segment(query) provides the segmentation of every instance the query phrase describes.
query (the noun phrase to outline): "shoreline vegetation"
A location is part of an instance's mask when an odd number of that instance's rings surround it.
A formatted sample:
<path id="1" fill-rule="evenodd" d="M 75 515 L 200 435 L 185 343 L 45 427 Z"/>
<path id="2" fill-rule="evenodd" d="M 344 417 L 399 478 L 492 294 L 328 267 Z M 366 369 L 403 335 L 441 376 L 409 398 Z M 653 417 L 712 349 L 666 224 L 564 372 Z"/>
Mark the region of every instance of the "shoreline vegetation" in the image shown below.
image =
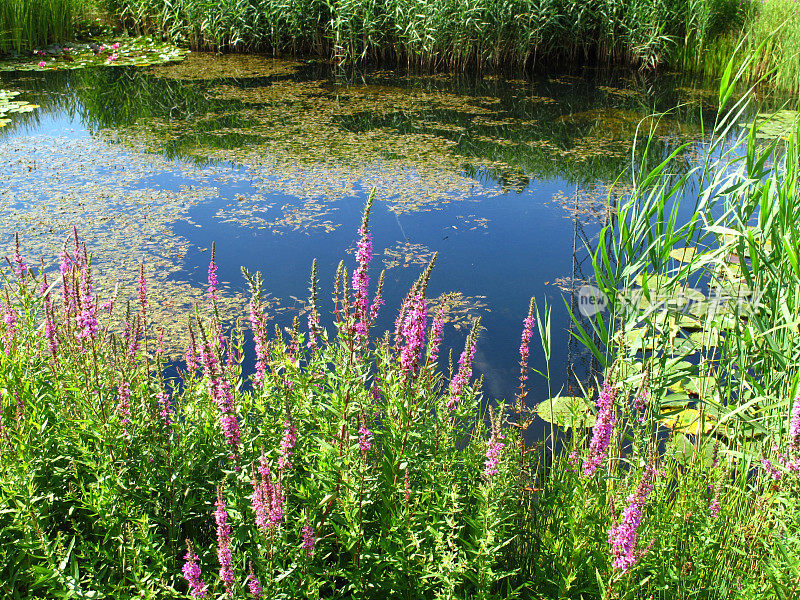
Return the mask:
<path id="1" fill-rule="evenodd" d="M 9 0 L 0 5 L 0 51 L 31 51 L 51 43 L 71 41 L 76 25 L 84 37 L 103 27 L 136 35 L 149 35 L 195 50 L 268 53 L 322 58 L 340 66 L 372 64 L 406 66 L 416 70 L 497 71 L 518 74 L 535 68 L 572 67 L 579 65 L 622 66 L 646 69 L 670 68 L 720 77 L 732 51 L 744 40 L 744 50 L 756 56 L 746 75 L 752 82 L 765 76 L 771 87 L 787 91 L 800 90 L 800 19 L 796 2 L 781 0 L 593 0 L 585 2 L 518 0 L 439 0 L 422 4 L 405 0 L 391 0 L 381 3 L 350 0 L 221 0 L 215 3 L 198 0 Z"/>
<path id="2" fill-rule="evenodd" d="M 232 330 L 223 327 L 217 304 L 219 283 L 212 249 L 204 304 L 186 318 L 191 340 L 178 376 L 167 379 L 161 335 L 149 320 L 148 266 L 141 265 L 136 303 L 125 308 L 98 296 L 90 257 L 76 235 L 63 246 L 59 271 L 40 273 L 28 266 L 21 239 L 3 271 L 0 373 L 0 595 L 11 598 L 336 598 L 715 599 L 792 598 L 800 580 L 800 388 L 798 381 L 800 283 L 797 118 L 761 117 L 734 143 L 729 135 L 746 113 L 745 100 L 732 101 L 736 77 L 729 62 L 720 87 L 718 121 L 700 149 L 705 161 L 691 172 L 673 168 L 679 150 L 655 167 L 643 158 L 634 172 L 634 187 L 604 231 L 594 255 L 594 277 L 609 309 L 576 323 L 580 340 L 604 368 L 597 380 L 584 382 L 584 397 L 544 399 L 529 393 L 531 346 L 536 335 L 546 360 L 550 355 L 550 308 L 532 302 L 521 328 L 519 393 L 502 403 L 484 397 L 471 368 L 481 323 L 474 321 L 458 358 L 441 356 L 442 313 L 429 310 L 426 292 L 436 257 L 422 271 L 397 312 L 393 331 L 374 331 L 383 281 L 372 266 L 369 199 L 357 237 L 355 261 L 340 264 L 333 286 L 334 331 L 321 331 L 322 293 L 312 264 L 308 314 L 288 332 L 272 331 L 265 313 L 261 276 L 242 270 L 252 292 L 249 310 Z M 521 434 L 538 417 L 551 423 L 547 439 L 528 449 Z M 241 367 L 244 351 L 255 353 L 255 373 L 246 378 Z M 695 206 L 687 222 L 678 222 L 678 204 Z M 110 326 L 112 314 L 125 315 L 119 332 Z"/>

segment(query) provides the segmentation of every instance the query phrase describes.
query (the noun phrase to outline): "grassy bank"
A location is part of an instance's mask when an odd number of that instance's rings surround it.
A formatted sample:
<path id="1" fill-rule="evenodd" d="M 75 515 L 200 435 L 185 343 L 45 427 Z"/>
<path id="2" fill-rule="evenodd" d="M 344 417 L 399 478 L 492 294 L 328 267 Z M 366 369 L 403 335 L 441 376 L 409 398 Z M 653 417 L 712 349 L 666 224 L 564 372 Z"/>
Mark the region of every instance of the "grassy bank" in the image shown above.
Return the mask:
<path id="1" fill-rule="evenodd" d="M 696 45 L 693 53 L 686 52 L 686 57 L 691 64 L 694 55 L 693 69 L 704 71 L 714 76 L 719 76 L 723 71 L 727 58 L 743 39 L 745 51 L 756 56 L 746 72 L 751 81 L 762 78 L 773 87 L 784 90 L 795 91 L 800 90 L 800 10 L 796 2 L 780 0 L 766 0 L 754 4 L 749 8 L 740 33 L 736 35 L 729 34 L 715 37 Z"/>

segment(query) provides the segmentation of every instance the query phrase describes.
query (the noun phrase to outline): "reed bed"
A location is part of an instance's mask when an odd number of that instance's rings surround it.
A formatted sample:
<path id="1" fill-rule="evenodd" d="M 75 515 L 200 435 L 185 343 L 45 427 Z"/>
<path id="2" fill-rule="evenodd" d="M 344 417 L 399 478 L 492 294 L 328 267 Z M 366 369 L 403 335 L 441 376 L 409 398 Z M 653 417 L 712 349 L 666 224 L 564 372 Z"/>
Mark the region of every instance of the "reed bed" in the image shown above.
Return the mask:
<path id="1" fill-rule="evenodd" d="M 80 16 L 84 7 L 84 0 L 3 0 L 0 4 L 0 51 L 17 50 L 31 50 L 42 47 L 54 42 L 64 42 L 72 39 L 75 18 Z"/>
<path id="2" fill-rule="evenodd" d="M 389 61 L 425 68 L 472 69 L 519 69 L 545 61 L 577 62 L 591 60 L 601 63 L 618 62 L 655 67 L 665 62 L 696 21 L 728 23 L 715 15 L 735 2 L 689 2 L 685 0 L 596 0 L 578 3 L 561 0 L 434 0 L 422 3 L 409 0 L 390 0 L 383 2 L 296 0 L 227 0 L 211 3 L 194 0 L 109 0 L 108 7 L 129 28 L 141 33 L 158 34 L 196 48 L 314 53 L 331 57 L 341 64 L 354 64 L 368 60 Z M 692 11 L 705 15 L 695 18 Z"/>

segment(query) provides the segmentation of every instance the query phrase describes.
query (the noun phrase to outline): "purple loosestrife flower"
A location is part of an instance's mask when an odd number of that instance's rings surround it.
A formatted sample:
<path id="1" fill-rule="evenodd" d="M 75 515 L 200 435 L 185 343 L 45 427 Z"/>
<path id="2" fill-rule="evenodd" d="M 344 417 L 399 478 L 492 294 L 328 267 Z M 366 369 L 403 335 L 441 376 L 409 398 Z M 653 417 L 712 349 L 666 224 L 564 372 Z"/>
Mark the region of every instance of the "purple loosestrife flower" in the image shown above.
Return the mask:
<path id="1" fill-rule="evenodd" d="M 78 302 L 76 308 L 79 312 L 76 316 L 76 322 L 79 328 L 77 335 L 78 338 L 88 338 L 95 340 L 100 328 L 96 317 L 97 305 L 97 301 L 94 295 L 92 277 L 90 267 L 87 263 L 82 261 L 78 266 L 80 279 L 80 290 L 77 296 Z"/>
<path id="2" fill-rule="evenodd" d="M 13 272 L 18 278 L 22 278 L 28 273 L 28 265 L 24 261 L 20 253 L 19 234 L 15 232 L 15 249 L 13 255 Z"/>
<path id="3" fill-rule="evenodd" d="M 412 300 L 405 316 L 401 332 L 404 342 L 400 355 L 400 364 L 406 376 L 415 374 L 420 364 L 421 355 L 425 342 L 425 332 L 427 321 L 426 302 L 423 294 L 417 294 Z"/>
<path id="4" fill-rule="evenodd" d="M 217 528 L 217 536 L 218 548 L 217 552 L 218 560 L 220 565 L 219 576 L 222 581 L 229 596 L 230 596 L 234 580 L 234 575 L 232 567 L 232 560 L 230 547 L 231 535 L 231 527 L 228 522 L 228 515 L 225 502 L 223 498 L 222 488 L 220 485 L 217 489 L 217 496 L 215 516 L 215 520 Z"/>
<path id="5" fill-rule="evenodd" d="M 309 339 L 306 346 L 310 349 L 317 348 L 317 343 L 318 333 L 320 329 L 319 316 L 315 307 L 308 314 L 307 320 L 309 335 Z"/>
<path id="6" fill-rule="evenodd" d="M 364 224 L 358 231 L 360 237 L 357 245 L 356 258 L 358 265 L 353 275 L 352 282 L 354 297 L 353 307 L 355 322 L 354 327 L 357 334 L 362 335 L 366 332 L 368 320 L 368 308 L 369 266 L 373 257 L 372 238 Z"/>
<path id="7" fill-rule="evenodd" d="M 377 289 L 370 308 L 369 321 L 370 324 L 374 323 L 377 318 L 380 307 L 384 304 L 384 301 L 382 295 L 384 277 L 384 273 L 382 272 L 379 278 Z"/>
<path id="8" fill-rule="evenodd" d="M 718 517 L 720 509 L 720 504 L 718 494 L 715 494 L 709 507 L 709 513 L 712 519 L 716 519 Z"/>
<path id="9" fill-rule="evenodd" d="M 438 357 L 439 348 L 443 337 L 444 315 L 444 303 L 441 303 L 437 311 L 432 323 L 429 336 L 430 342 L 430 346 L 428 352 L 428 359 L 430 363 L 435 363 Z"/>
<path id="10" fill-rule="evenodd" d="M 95 306 L 90 303 L 85 304 L 76 318 L 76 322 L 80 329 L 77 335 L 78 338 L 86 338 L 95 339 L 99 331 L 99 324 L 96 317 Z"/>
<path id="11" fill-rule="evenodd" d="M 535 303 L 532 297 L 529 302 L 529 310 L 527 315 L 523 322 L 523 328 L 519 350 L 520 358 L 520 363 L 519 390 L 516 396 L 516 409 L 518 425 L 523 427 L 523 409 L 524 399 L 527 394 L 525 388 L 528 377 L 528 364 L 530 349 L 530 341 L 532 336 L 535 319 L 533 315 L 535 308 Z"/>
<path id="12" fill-rule="evenodd" d="M 646 415 L 646 411 L 649 400 L 649 392 L 647 389 L 643 389 L 636 397 L 634 401 L 634 407 L 637 412 L 640 413 L 638 420 L 641 424 L 645 421 Z"/>
<path id="13" fill-rule="evenodd" d="M 520 355 L 520 364 L 521 368 L 520 377 L 520 383 L 522 389 L 524 385 L 528 377 L 527 366 L 530 350 L 529 345 L 532 337 L 533 327 L 535 323 L 535 319 L 532 313 L 533 305 L 531 302 L 531 309 L 523 322 L 523 329 L 519 351 Z"/>
<path id="14" fill-rule="evenodd" d="M 260 529 L 266 531 L 267 528 L 269 508 L 267 502 L 267 486 L 271 485 L 263 474 L 260 481 L 254 470 L 252 473 L 252 481 L 253 493 L 251 497 L 251 506 L 254 512 L 256 526 Z M 271 486 L 269 490 L 271 493 Z"/>
<path id="15" fill-rule="evenodd" d="M 774 481 L 780 481 L 782 477 L 782 473 L 775 467 L 773 465 L 771 461 L 765 458 L 761 458 L 761 463 L 766 472 L 771 476 Z"/>
<path id="16" fill-rule="evenodd" d="M 165 352 L 164 337 L 164 331 L 163 327 L 161 327 L 158 334 L 157 339 L 156 351 L 155 352 L 157 358 L 162 358 Z"/>
<path id="17" fill-rule="evenodd" d="M 374 190 L 370 196 L 364 210 L 361 226 L 358 231 L 359 239 L 357 243 L 356 258 L 358 265 L 352 276 L 353 300 L 353 310 L 349 327 L 350 332 L 358 343 L 362 343 L 366 341 L 370 320 L 368 301 L 369 275 L 369 267 L 373 257 L 372 237 L 368 229 L 369 217 L 374 196 Z"/>
<path id="18" fill-rule="evenodd" d="M 185 562 L 182 568 L 182 573 L 184 578 L 188 583 L 190 595 L 195 598 L 207 598 L 207 588 L 201 577 L 201 571 L 200 567 L 197 563 L 197 558 L 190 543 L 187 541 L 188 551 L 184 558 Z"/>
<path id="19" fill-rule="evenodd" d="M 187 369 L 192 370 L 200 369 L 201 364 L 197 352 L 197 346 L 194 332 L 190 321 L 189 326 L 189 343 L 186 350 L 186 361 Z"/>
<path id="20" fill-rule="evenodd" d="M 606 457 L 610 443 L 615 421 L 614 408 L 617 391 L 611 382 L 607 380 L 603 382 L 603 388 L 599 395 L 597 403 L 598 411 L 589 450 L 590 456 L 583 464 L 583 474 L 588 477 L 593 475 L 602 464 Z"/>
<path id="21" fill-rule="evenodd" d="M 212 255 L 208 269 L 208 282 L 207 293 L 211 306 L 218 298 L 217 292 L 218 290 L 217 266 L 215 260 L 215 244 L 212 243 Z"/>
<path id="22" fill-rule="evenodd" d="M 75 270 L 79 268 L 80 262 L 80 258 L 77 253 L 77 242 L 76 245 L 76 253 L 75 258 L 66 250 L 66 241 L 64 248 L 59 254 L 59 265 L 62 282 L 62 296 L 64 315 L 70 317 L 76 314 L 78 302 L 77 295 L 77 285 L 74 285 L 74 276 Z"/>
<path id="23" fill-rule="evenodd" d="M 131 393 L 129 385 L 127 382 L 121 382 L 118 387 L 118 398 L 117 411 L 124 427 L 130 424 L 130 401 Z"/>
<path id="24" fill-rule="evenodd" d="M 235 458 L 240 444 L 240 431 L 238 421 L 235 414 L 234 400 L 228 380 L 220 370 L 217 358 L 208 342 L 204 342 L 202 357 L 206 375 L 208 379 L 209 393 L 219 410 L 220 414 L 220 424 L 227 443 L 232 447 L 231 459 Z"/>
<path id="25" fill-rule="evenodd" d="M 789 447 L 791 452 L 798 452 L 800 449 L 800 395 L 795 398 L 792 408 L 789 429 Z"/>
<path id="26" fill-rule="evenodd" d="M 139 300 L 143 313 L 146 312 L 148 302 L 147 297 L 147 293 L 146 280 L 144 274 L 144 265 L 140 263 L 140 267 L 138 279 L 138 290 Z"/>
<path id="27" fill-rule="evenodd" d="M 169 430 L 172 424 L 171 417 L 171 402 L 169 396 L 165 391 L 162 391 L 157 394 L 157 399 L 159 407 L 159 414 L 162 420 L 164 427 Z"/>
<path id="28" fill-rule="evenodd" d="M 315 534 L 314 530 L 306 520 L 306 524 L 302 528 L 302 540 L 301 547 L 309 558 L 313 556 L 315 552 Z"/>
<path id="29" fill-rule="evenodd" d="M 255 514 L 255 524 L 261 531 L 266 532 L 278 526 L 283 520 L 283 506 L 284 500 L 280 480 L 273 482 L 268 463 L 262 447 L 257 477 L 254 471 L 252 477 L 253 494 L 251 498 L 251 504 Z"/>
<path id="30" fill-rule="evenodd" d="M 266 319 L 261 309 L 260 304 L 251 300 L 249 307 L 249 318 L 254 339 L 256 357 L 255 368 L 255 373 L 253 379 L 253 383 L 255 387 L 260 387 L 263 383 L 266 374 L 268 353 L 267 346 Z"/>
<path id="31" fill-rule="evenodd" d="M 7 298 L 3 306 L 4 315 L 3 316 L 3 320 L 5 327 L 2 336 L 2 340 L 6 356 L 10 355 L 17 330 L 17 317 L 16 313 L 11 306 L 10 302 Z"/>
<path id="32" fill-rule="evenodd" d="M 465 387 L 469 380 L 472 374 L 472 363 L 475 353 L 475 343 L 471 336 L 467 340 L 465 347 L 458 361 L 459 368 L 456 374 L 450 382 L 449 391 L 449 397 L 447 403 L 447 407 L 450 411 L 454 410 L 460 401 Z"/>
<path id="33" fill-rule="evenodd" d="M 489 478 L 499 473 L 497 467 L 499 463 L 501 454 L 505 444 L 501 441 L 506 438 L 501 432 L 489 439 L 486 455 L 484 475 Z"/>
<path id="34" fill-rule="evenodd" d="M 627 499 L 628 505 L 623 511 L 621 520 L 609 530 L 608 541 L 612 547 L 612 554 L 614 558 L 613 567 L 627 573 L 638 561 L 641 556 L 635 551 L 638 537 L 638 530 L 642 520 L 642 510 L 646 502 L 647 497 L 652 490 L 656 471 L 652 464 L 647 464 L 641 480 L 633 494 L 629 495 Z"/>
<path id="35" fill-rule="evenodd" d="M 484 475 L 487 480 L 499 473 L 498 467 L 501 455 L 505 445 L 502 440 L 504 440 L 505 436 L 502 431 L 502 426 L 504 414 L 504 407 L 502 407 L 496 416 L 493 409 L 494 408 L 490 407 L 491 423 L 491 436 L 487 443 L 486 458 L 484 462 Z"/>
<path id="36" fill-rule="evenodd" d="M 280 446 L 280 455 L 278 461 L 278 469 L 283 472 L 292 468 L 292 464 L 289 460 L 293 452 L 292 451 L 296 443 L 297 437 L 297 430 L 295 425 L 288 420 L 284 421 L 284 431 L 282 440 Z"/>
<path id="37" fill-rule="evenodd" d="M 372 447 L 372 434 L 370 430 L 365 426 L 367 425 L 362 424 L 359 430 L 359 443 L 360 449 L 363 455 L 366 455 Z"/>
<path id="38" fill-rule="evenodd" d="M 252 562 L 249 562 L 249 572 L 250 576 L 248 586 L 250 593 L 250 598 L 261 598 L 263 591 L 262 587 L 259 581 L 254 572 Z"/>

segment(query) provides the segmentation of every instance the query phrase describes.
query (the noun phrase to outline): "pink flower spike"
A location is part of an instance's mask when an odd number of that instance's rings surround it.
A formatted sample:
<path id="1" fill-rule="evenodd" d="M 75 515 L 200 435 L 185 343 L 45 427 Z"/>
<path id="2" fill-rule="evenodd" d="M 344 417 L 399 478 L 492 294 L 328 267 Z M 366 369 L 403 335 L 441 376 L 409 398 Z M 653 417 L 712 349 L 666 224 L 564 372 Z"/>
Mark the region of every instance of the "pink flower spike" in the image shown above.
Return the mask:
<path id="1" fill-rule="evenodd" d="M 182 569 L 183 577 L 188 583 L 190 595 L 195 598 L 207 598 L 207 588 L 201 577 L 201 571 L 200 567 L 197 563 L 197 557 L 187 540 L 188 551 L 184 558 L 185 562 Z"/>
<path id="2" fill-rule="evenodd" d="M 800 448 L 800 394 L 795 399 L 792 407 L 789 428 L 789 447 L 792 452 L 797 452 Z"/>
<path id="3" fill-rule="evenodd" d="M 118 59 L 118 55 L 116 53 L 112 53 L 107 59 L 107 62 L 114 61 L 115 61 Z"/>
<path id="4" fill-rule="evenodd" d="M 38 64 L 39 67 L 42 68 L 46 67 L 46 65 L 45 61 L 40 61 Z"/>
<path id="5" fill-rule="evenodd" d="M 118 50 L 120 47 L 120 43 L 117 42 L 117 43 L 112 44 L 111 47 L 112 50 Z"/>
<path id="6" fill-rule="evenodd" d="M 228 515 L 225 501 L 223 497 L 223 491 L 221 485 L 217 489 L 217 496 L 215 516 L 215 521 L 217 526 L 218 556 L 218 561 L 220 565 L 219 576 L 224 585 L 229 597 L 230 597 L 234 581 L 234 576 L 230 546 L 232 529 L 228 521 Z"/>
<path id="7" fill-rule="evenodd" d="M 642 512 L 649 494 L 652 490 L 655 477 L 658 473 L 652 464 L 648 464 L 634 493 L 627 497 L 628 505 L 623 511 L 621 520 L 608 531 L 608 542 L 612 547 L 612 554 L 614 558 L 613 567 L 627 573 L 638 561 L 642 554 L 637 551 L 638 532 L 642 519 Z"/>
<path id="8" fill-rule="evenodd" d="M 614 410 L 617 391 L 612 382 L 605 380 L 597 402 L 598 410 L 590 444 L 590 457 L 583 462 L 583 474 L 587 477 L 594 475 L 595 471 L 602 465 L 607 455 L 613 431 L 615 421 Z"/>
<path id="9" fill-rule="evenodd" d="M 307 520 L 306 523 L 302 528 L 302 542 L 301 547 L 309 558 L 313 556 L 315 552 L 315 535 L 314 530 Z"/>

